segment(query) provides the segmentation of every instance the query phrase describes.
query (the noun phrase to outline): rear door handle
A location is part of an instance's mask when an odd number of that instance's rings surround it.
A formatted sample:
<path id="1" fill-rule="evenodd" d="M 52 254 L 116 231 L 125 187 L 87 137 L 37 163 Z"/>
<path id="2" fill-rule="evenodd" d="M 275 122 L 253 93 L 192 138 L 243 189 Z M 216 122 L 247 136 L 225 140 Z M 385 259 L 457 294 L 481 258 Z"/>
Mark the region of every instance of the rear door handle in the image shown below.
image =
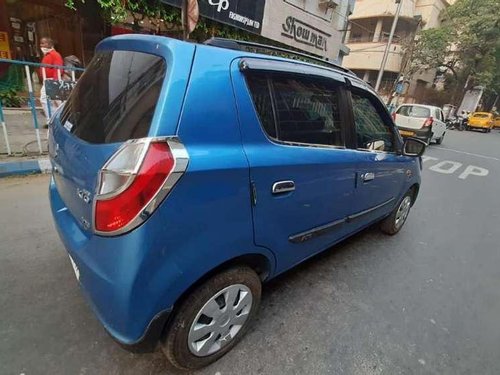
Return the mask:
<path id="1" fill-rule="evenodd" d="M 288 180 L 286 181 L 279 181 L 273 184 L 272 189 L 272 194 L 281 194 L 293 191 L 295 190 L 295 185 L 294 181 Z"/>
<path id="2" fill-rule="evenodd" d="M 375 176 L 375 174 L 371 172 L 369 172 L 367 173 L 361 174 L 361 180 L 364 182 L 368 182 L 374 180 Z"/>

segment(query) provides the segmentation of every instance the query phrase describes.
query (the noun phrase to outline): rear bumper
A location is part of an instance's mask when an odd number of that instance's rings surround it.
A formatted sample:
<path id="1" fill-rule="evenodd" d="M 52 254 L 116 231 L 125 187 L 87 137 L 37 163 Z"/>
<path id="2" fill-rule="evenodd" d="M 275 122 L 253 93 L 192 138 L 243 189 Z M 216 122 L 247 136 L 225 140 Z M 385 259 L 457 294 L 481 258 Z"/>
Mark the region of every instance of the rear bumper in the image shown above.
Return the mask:
<path id="1" fill-rule="evenodd" d="M 154 350 L 174 305 L 168 297 L 160 295 L 144 276 L 143 268 L 144 259 L 142 254 L 147 252 L 148 242 L 143 239 L 150 235 L 143 226 L 131 233 L 116 237 L 106 238 L 89 234 L 83 231 L 65 206 L 52 180 L 49 187 L 49 194 L 53 218 L 60 238 L 75 265 L 75 273 L 83 292 L 97 317 L 108 333 L 123 347 L 132 351 L 146 352 Z M 168 280 L 167 274 L 164 281 Z"/>
<path id="2" fill-rule="evenodd" d="M 484 129 L 488 129 L 492 128 L 492 125 L 490 124 L 486 124 L 470 123 L 467 125 L 471 128 Z"/>
<path id="3" fill-rule="evenodd" d="M 399 130 L 402 137 L 404 138 L 408 137 L 412 137 L 427 141 L 432 134 L 432 126 L 427 127 L 422 129 L 416 129 L 400 127 L 398 125 L 398 130 Z"/>

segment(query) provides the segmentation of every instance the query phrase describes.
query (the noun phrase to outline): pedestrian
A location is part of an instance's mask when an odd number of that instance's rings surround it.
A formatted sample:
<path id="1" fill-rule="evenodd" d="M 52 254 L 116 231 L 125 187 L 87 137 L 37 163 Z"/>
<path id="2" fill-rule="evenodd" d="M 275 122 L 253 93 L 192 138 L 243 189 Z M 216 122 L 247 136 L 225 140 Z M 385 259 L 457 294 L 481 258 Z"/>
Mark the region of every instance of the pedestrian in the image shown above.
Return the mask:
<path id="1" fill-rule="evenodd" d="M 48 98 L 47 97 L 45 87 L 45 79 L 51 79 L 58 80 L 62 72 L 61 69 L 45 67 L 47 68 L 40 68 L 39 75 L 44 81 L 40 93 L 40 99 L 46 119 L 46 123 L 49 124 L 50 116 L 54 112 L 59 104 L 58 101 L 50 101 L 50 113 L 49 112 Z M 54 49 L 54 40 L 49 37 L 43 37 L 40 41 L 40 48 L 44 56 L 43 57 L 41 62 L 42 64 L 63 66 L 63 57 Z M 45 75 L 44 77 L 43 70 L 45 70 Z"/>
<path id="2" fill-rule="evenodd" d="M 72 71 L 74 71 L 74 68 L 82 68 L 82 64 L 79 58 L 74 55 L 69 55 L 71 56 L 66 56 L 64 59 L 64 66 L 69 68 L 71 69 L 65 69 L 61 78 L 65 81 L 73 81 L 73 76 Z M 80 71 L 75 71 L 74 74 L 75 80 L 78 79 L 81 73 Z"/>

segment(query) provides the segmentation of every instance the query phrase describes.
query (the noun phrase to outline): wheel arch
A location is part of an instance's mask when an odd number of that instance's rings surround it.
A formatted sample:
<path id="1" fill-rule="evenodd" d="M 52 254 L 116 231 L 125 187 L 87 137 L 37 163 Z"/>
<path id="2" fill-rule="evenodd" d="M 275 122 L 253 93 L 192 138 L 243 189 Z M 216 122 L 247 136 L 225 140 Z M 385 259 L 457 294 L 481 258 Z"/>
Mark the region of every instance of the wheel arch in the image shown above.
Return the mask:
<path id="1" fill-rule="evenodd" d="M 179 295 L 172 308 L 172 312 L 167 320 L 161 329 L 161 336 L 163 336 L 168 329 L 169 325 L 172 320 L 172 316 L 176 314 L 178 306 L 186 299 L 189 294 L 213 276 L 218 273 L 236 266 L 247 266 L 256 272 L 262 282 L 264 282 L 270 278 L 274 271 L 274 259 L 271 259 L 267 256 L 261 253 L 249 253 L 245 254 L 239 255 L 227 260 L 211 269 L 201 276 Z"/>
<path id="2" fill-rule="evenodd" d="M 416 183 L 409 188 L 410 193 L 411 191 L 412 199 L 412 206 L 413 206 L 418 196 L 420 187 L 420 184 Z"/>

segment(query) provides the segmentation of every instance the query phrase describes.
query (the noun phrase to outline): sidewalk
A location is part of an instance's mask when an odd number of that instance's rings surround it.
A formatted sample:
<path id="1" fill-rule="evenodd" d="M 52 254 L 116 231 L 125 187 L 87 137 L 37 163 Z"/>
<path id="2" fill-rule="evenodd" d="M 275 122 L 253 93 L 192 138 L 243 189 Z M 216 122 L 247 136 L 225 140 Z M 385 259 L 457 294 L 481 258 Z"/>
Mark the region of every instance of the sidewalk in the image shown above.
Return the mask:
<path id="1" fill-rule="evenodd" d="M 45 117 L 39 109 L 37 112 L 37 116 L 40 132 L 43 153 L 40 154 L 36 138 L 32 115 L 30 109 L 4 109 L 5 121 L 12 155 L 8 157 L 6 143 L 2 131 L 0 131 L 0 178 L 12 175 L 17 175 L 39 173 L 46 173 L 50 172 L 50 164 L 48 160 L 47 149 L 47 129 L 42 128 L 45 123 Z"/>

